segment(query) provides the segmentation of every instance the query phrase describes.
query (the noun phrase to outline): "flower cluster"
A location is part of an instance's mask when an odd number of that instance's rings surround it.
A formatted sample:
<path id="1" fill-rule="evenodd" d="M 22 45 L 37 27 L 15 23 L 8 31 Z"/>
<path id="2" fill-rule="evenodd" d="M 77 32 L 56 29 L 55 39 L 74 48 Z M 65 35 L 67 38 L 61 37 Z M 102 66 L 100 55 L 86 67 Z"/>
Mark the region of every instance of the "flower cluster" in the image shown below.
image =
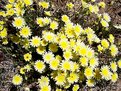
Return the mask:
<path id="1" fill-rule="evenodd" d="M 57 12 L 53 12 L 52 9 L 55 6 L 52 2 L 41 0 L 37 2 L 33 0 L 9 0 L 5 7 L 5 11 L 0 11 L 0 15 L 3 19 L 0 23 L 0 42 L 4 45 L 11 47 L 12 45 L 16 45 L 18 51 L 22 51 L 22 54 L 18 54 L 20 58 L 24 65 L 21 66 L 19 73 L 14 76 L 12 82 L 15 85 L 22 85 L 22 82 L 27 82 L 32 79 L 32 81 L 28 82 L 37 82 L 39 87 L 38 89 L 41 91 L 51 91 L 52 89 L 56 89 L 56 91 L 62 91 L 62 89 L 73 89 L 71 90 L 76 91 L 80 88 L 79 85 L 85 83 L 86 86 L 92 87 L 94 86 L 99 82 L 104 80 L 109 81 L 116 82 L 118 78 L 118 72 L 117 74 L 118 67 L 121 68 L 121 59 L 117 58 L 118 54 L 118 48 L 115 43 L 115 37 L 110 33 L 109 28 L 111 19 L 108 13 L 100 13 L 99 10 L 105 8 L 105 3 L 103 2 L 96 3 L 95 0 L 90 0 L 88 2 L 81 0 L 83 10 L 86 12 L 85 16 L 92 14 L 96 16 L 98 21 L 94 21 L 96 26 L 101 26 L 101 30 L 97 30 L 90 26 L 86 26 L 88 27 L 83 26 L 85 22 L 81 22 L 74 23 L 70 15 L 63 13 L 62 12 L 61 16 L 54 14 Z M 67 9 L 72 9 L 76 6 L 71 2 L 66 4 Z M 104 54 L 110 56 L 111 60 L 103 59 L 103 60 L 99 57 Z M 106 32 L 108 29 L 108 34 L 105 36 L 101 35 L 101 38 L 97 31 Z M 32 78 L 28 78 L 32 76 Z M 79 16 L 80 12 L 78 15 Z"/>

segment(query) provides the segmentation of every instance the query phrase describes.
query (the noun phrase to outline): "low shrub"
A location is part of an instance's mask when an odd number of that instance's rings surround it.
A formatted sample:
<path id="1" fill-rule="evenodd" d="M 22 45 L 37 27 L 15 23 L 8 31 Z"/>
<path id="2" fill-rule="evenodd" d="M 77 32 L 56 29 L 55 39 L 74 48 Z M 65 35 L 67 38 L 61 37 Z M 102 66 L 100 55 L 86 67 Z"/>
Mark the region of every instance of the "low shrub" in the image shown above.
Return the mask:
<path id="1" fill-rule="evenodd" d="M 95 0 L 79 0 L 78 3 L 72 2 L 67 2 L 65 6 L 65 10 L 59 9 L 57 7 L 51 0 L 42 1 L 30 0 L 8 0 L 5 5 L 0 11 L 0 15 L 1 19 L 0 24 L 0 41 L 2 45 L 8 47 L 12 49 L 12 54 L 16 59 L 16 67 L 20 66 L 20 71 L 13 78 L 11 82 L 16 86 L 24 87 L 27 91 L 31 88 L 27 87 L 31 84 L 36 83 L 36 88 L 41 91 L 48 91 L 55 90 L 53 91 L 71 90 L 76 91 L 80 88 L 84 86 L 93 87 L 104 82 L 110 82 L 115 83 L 118 78 L 118 68 L 121 68 L 121 60 L 118 54 L 118 48 L 115 43 L 115 37 L 110 33 L 110 29 L 113 27 L 111 23 L 111 19 L 108 13 L 102 11 L 106 5 L 104 2 L 98 2 Z"/>

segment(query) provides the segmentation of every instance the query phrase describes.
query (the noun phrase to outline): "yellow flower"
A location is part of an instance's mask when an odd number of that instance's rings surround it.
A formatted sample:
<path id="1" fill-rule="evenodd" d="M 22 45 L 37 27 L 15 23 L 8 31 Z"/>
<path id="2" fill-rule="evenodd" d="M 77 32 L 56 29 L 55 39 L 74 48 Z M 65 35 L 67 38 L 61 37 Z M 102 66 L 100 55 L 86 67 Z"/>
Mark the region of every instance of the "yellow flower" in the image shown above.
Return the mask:
<path id="1" fill-rule="evenodd" d="M 70 9 L 72 9 L 74 7 L 74 3 L 73 5 L 70 1 L 70 3 L 67 3 L 66 6 Z"/>
<path id="2" fill-rule="evenodd" d="M 110 23 L 111 19 L 108 13 L 104 13 L 103 16 L 103 17 L 108 23 L 109 21 Z"/>
<path id="3" fill-rule="evenodd" d="M 87 50 L 86 57 L 89 58 L 93 58 L 95 53 L 94 50 L 90 49 L 92 48 L 87 48 Z"/>
<path id="4" fill-rule="evenodd" d="M 39 60 L 38 59 L 35 63 L 34 67 L 36 71 L 40 72 L 41 74 L 44 70 L 45 68 L 45 66 L 44 62 L 43 62 Z"/>
<path id="5" fill-rule="evenodd" d="M 74 46 L 74 50 L 77 54 L 79 52 L 79 48 L 80 50 L 81 48 L 80 44 L 77 44 L 77 42 Z"/>
<path id="6" fill-rule="evenodd" d="M 44 34 L 43 32 L 43 37 L 46 41 L 53 42 L 55 37 L 56 37 L 54 33 L 49 32 L 45 32 Z"/>
<path id="7" fill-rule="evenodd" d="M 33 4 L 33 0 L 23 0 L 23 2 L 24 2 L 26 6 L 31 5 Z"/>
<path id="8" fill-rule="evenodd" d="M 118 47 L 117 49 L 116 45 L 112 44 L 110 47 L 111 54 L 112 56 L 116 56 L 118 53 Z"/>
<path id="9" fill-rule="evenodd" d="M 26 26 L 27 27 L 24 27 L 19 31 L 21 36 L 25 38 L 29 38 L 27 37 L 31 36 L 31 32 L 30 28 Z"/>
<path id="10" fill-rule="evenodd" d="M 39 85 L 41 87 L 50 85 L 49 84 L 49 78 L 45 76 L 41 76 L 41 79 L 38 79 Z"/>
<path id="11" fill-rule="evenodd" d="M 25 10 L 20 8 L 15 8 L 15 14 L 18 16 L 20 16 L 24 14 L 25 12 Z"/>
<path id="12" fill-rule="evenodd" d="M 64 91 L 60 88 L 56 88 L 56 91 Z"/>
<path id="13" fill-rule="evenodd" d="M 56 59 L 55 59 L 51 61 L 50 62 L 50 68 L 54 70 L 57 70 L 59 65 L 60 61 Z"/>
<path id="14" fill-rule="evenodd" d="M 5 28 L 1 31 L 0 32 L 0 37 L 3 38 L 7 37 L 7 29 Z"/>
<path id="15" fill-rule="evenodd" d="M 79 61 L 80 61 L 81 65 L 81 66 L 85 67 L 88 66 L 88 59 L 85 57 L 81 57 Z"/>
<path id="16" fill-rule="evenodd" d="M 68 40 L 64 39 L 61 39 L 59 43 L 60 47 L 64 50 L 68 49 L 69 48 L 69 44 Z"/>
<path id="17" fill-rule="evenodd" d="M 36 47 L 40 46 L 41 41 L 40 37 L 36 36 L 32 37 L 31 41 L 31 45 L 34 47 Z"/>
<path id="18" fill-rule="evenodd" d="M 0 16 L 1 16 L 5 17 L 6 15 L 4 11 L 0 11 Z"/>
<path id="19" fill-rule="evenodd" d="M 61 32 L 56 35 L 59 37 L 59 41 L 61 39 L 63 39 L 67 40 L 67 36 Z"/>
<path id="20" fill-rule="evenodd" d="M 101 67 L 101 72 L 102 78 L 106 80 L 110 80 L 111 78 L 112 73 L 110 71 L 108 66 L 106 65 Z"/>
<path id="21" fill-rule="evenodd" d="M 28 64 L 24 66 L 24 68 L 25 70 L 26 68 L 27 72 L 31 70 L 31 65 Z"/>
<path id="22" fill-rule="evenodd" d="M 72 89 L 72 91 L 78 91 L 79 87 L 79 85 L 77 84 L 75 84 Z"/>
<path id="23" fill-rule="evenodd" d="M 87 34 L 88 41 L 90 42 L 94 41 L 96 37 L 95 34 L 91 33 Z"/>
<path id="24" fill-rule="evenodd" d="M 92 58 L 91 60 L 90 58 L 89 65 L 90 63 L 90 67 L 95 68 L 97 65 L 98 67 L 98 59 L 96 58 Z"/>
<path id="25" fill-rule="evenodd" d="M 121 68 L 121 58 L 117 63 L 119 68 Z"/>
<path id="26" fill-rule="evenodd" d="M 74 26 L 74 31 L 77 37 L 81 34 L 83 30 L 81 26 L 78 24 Z"/>
<path id="27" fill-rule="evenodd" d="M 94 87 L 95 83 L 96 82 L 92 79 L 87 79 L 87 80 L 86 84 L 90 87 Z"/>
<path id="28" fill-rule="evenodd" d="M 63 57 L 66 59 L 64 60 L 68 60 L 72 59 L 72 54 L 70 50 L 63 52 Z"/>
<path id="29" fill-rule="evenodd" d="M 62 60 L 62 57 L 60 55 L 56 55 L 55 58 L 56 59 L 60 61 Z"/>
<path id="30" fill-rule="evenodd" d="M 73 29 L 66 28 L 65 30 L 65 34 L 66 34 L 68 38 L 73 38 L 74 37 L 74 33 Z"/>
<path id="31" fill-rule="evenodd" d="M 42 1 L 43 2 L 39 2 L 39 6 L 42 6 L 43 8 L 48 9 L 49 7 L 50 6 L 48 2 Z"/>
<path id="32" fill-rule="evenodd" d="M 45 53 L 46 50 L 44 46 L 40 46 L 36 48 L 36 52 L 41 55 Z"/>
<path id="33" fill-rule="evenodd" d="M 8 44 L 8 42 L 7 38 L 3 38 L 1 41 L 1 44 L 6 45 Z"/>
<path id="34" fill-rule="evenodd" d="M 75 62 L 73 62 L 73 64 L 71 68 L 71 70 L 72 72 L 80 70 L 79 69 L 79 64 L 78 64 Z"/>
<path id="35" fill-rule="evenodd" d="M 100 23 L 101 23 L 103 27 L 108 27 L 109 25 L 107 21 L 103 19 L 101 19 Z"/>
<path id="36" fill-rule="evenodd" d="M 47 87 L 46 85 L 40 88 L 42 89 L 39 91 L 51 91 L 51 87 L 48 85 Z"/>
<path id="37" fill-rule="evenodd" d="M 92 0 L 90 1 L 95 2 L 97 0 Z"/>
<path id="38" fill-rule="evenodd" d="M 22 83 L 23 79 L 20 75 L 16 74 L 17 75 L 13 76 L 12 83 L 15 85 L 20 85 Z"/>
<path id="39" fill-rule="evenodd" d="M 0 24 L 1 26 L 0 27 L 0 31 L 3 30 L 3 26 L 4 25 Z"/>
<path id="40" fill-rule="evenodd" d="M 7 9 L 7 14 L 5 15 L 10 15 L 10 16 L 14 15 L 15 12 L 14 9 L 9 9 L 8 11 Z"/>
<path id="41" fill-rule="evenodd" d="M 8 0 L 9 3 L 14 3 L 16 1 L 14 0 Z"/>
<path id="42" fill-rule="evenodd" d="M 66 61 L 64 59 L 61 65 L 61 66 L 64 71 L 71 70 L 72 65 L 70 61 Z"/>
<path id="43" fill-rule="evenodd" d="M 112 82 L 116 82 L 118 78 L 118 74 L 117 73 L 113 73 L 111 79 Z"/>
<path id="44" fill-rule="evenodd" d="M 62 15 L 62 21 L 66 23 L 69 22 L 70 22 L 69 17 L 66 15 Z"/>
<path id="45" fill-rule="evenodd" d="M 43 54 L 43 58 L 46 63 L 50 63 L 50 61 L 54 60 L 54 54 L 52 52 L 48 52 L 48 53 Z"/>
<path id="46" fill-rule="evenodd" d="M 105 48 L 107 49 L 109 47 L 109 43 L 106 39 L 102 39 L 101 41 L 101 45 Z"/>
<path id="47" fill-rule="evenodd" d="M 42 19 L 44 20 L 43 21 L 44 25 L 48 25 L 51 21 L 51 19 L 46 17 Z"/>
<path id="48" fill-rule="evenodd" d="M 78 81 L 79 78 L 77 73 L 70 73 L 69 77 L 67 79 L 69 83 L 73 84 L 73 83 Z"/>
<path id="49" fill-rule="evenodd" d="M 51 12 L 49 11 L 44 11 L 45 15 L 50 16 L 51 16 Z"/>
<path id="50" fill-rule="evenodd" d="M 74 26 L 75 25 L 71 22 L 67 22 L 65 25 L 65 29 L 69 30 L 73 30 Z"/>
<path id="51" fill-rule="evenodd" d="M 91 67 L 87 67 L 86 69 L 85 67 L 84 75 L 89 79 L 93 77 L 94 75 L 93 69 Z"/>
<path id="52" fill-rule="evenodd" d="M 98 51 L 101 52 L 102 52 L 103 48 L 101 45 L 96 46 L 98 47 Z"/>
<path id="53" fill-rule="evenodd" d="M 71 48 L 75 48 L 73 47 L 77 44 L 76 43 L 75 39 L 70 39 L 70 44 Z"/>
<path id="54" fill-rule="evenodd" d="M 64 74 L 57 74 L 59 75 L 55 77 L 56 83 L 58 85 L 64 85 L 64 84 L 66 80 L 65 81 L 66 78 Z"/>
<path id="55" fill-rule="evenodd" d="M 44 18 L 38 17 L 36 20 L 37 24 L 41 27 L 43 27 L 44 26 L 43 19 Z"/>
<path id="56" fill-rule="evenodd" d="M 20 68 L 20 74 L 25 74 L 25 68 L 23 67 L 24 68 Z"/>
<path id="57" fill-rule="evenodd" d="M 32 55 L 29 53 L 25 54 L 24 55 L 24 60 L 26 61 L 30 61 L 32 59 Z"/>
<path id="58" fill-rule="evenodd" d="M 101 39 L 97 37 L 97 36 L 96 34 L 94 40 L 96 43 L 100 43 L 101 40 L 99 40 Z"/>
<path id="59" fill-rule="evenodd" d="M 89 5 L 89 8 L 90 12 L 95 12 L 94 6 L 93 5 Z"/>
<path id="60" fill-rule="evenodd" d="M 24 24 L 25 26 L 25 22 L 23 18 L 21 17 L 15 17 L 13 22 L 13 26 L 20 29 Z"/>
<path id="61" fill-rule="evenodd" d="M 1 24 L 0 28 L 1 27 L 4 27 L 1 25 L 6 24 L 5 23 L 4 21 L 0 21 L 0 26 Z"/>
<path id="62" fill-rule="evenodd" d="M 98 5 L 103 8 L 105 8 L 106 5 L 105 2 L 99 2 Z"/>
<path id="63" fill-rule="evenodd" d="M 43 46 L 47 46 L 48 44 L 48 42 L 43 39 L 41 41 L 41 45 Z"/>
<path id="64" fill-rule="evenodd" d="M 82 0 L 81 0 L 82 4 L 83 9 L 84 8 L 87 8 L 88 7 L 88 3 L 86 1 Z"/>
<path id="65" fill-rule="evenodd" d="M 53 30 L 58 29 L 58 23 L 56 21 L 52 21 L 50 24 L 50 28 Z"/>
<path id="66" fill-rule="evenodd" d="M 111 61 L 110 66 L 113 72 L 116 72 L 117 70 L 117 66 L 116 62 L 112 62 Z"/>
<path id="67" fill-rule="evenodd" d="M 82 56 L 86 56 L 87 52 L 88 51 L 86 46 L 81 46 L 81 48 L 79 50 L 79 54 Z"/>
<path id="68" fill-rule="evenodd" d="M 93 28 L 92 30 L 89 26 L 88 28 L 85 28 L 85 33 L 88 34 L 94 34 Z"/>
<path id="69" fill-rule="evenodd" d="M 12 4 L 8 4 L 4 7 L 7 9 L 10 9 L 14 6 Z"/>
<path id="70" fill-rule="evenodd" d="M 89 7 L 89 11 L 93 13 L 98 13 L 99 9 L 98 6 L 94 5 L 91 5 L 90 3 Z"/>
<path id="71" fill-rule="evenodd" d="M 5 37 L 3 40 L 2 38 L 2 43 L 3 45 L 7 45 L 8 43 L 8 41 Z"/>
<path id="72" fill-rule="evenodd" d="M 114 43 L 114 36 L 111 34 L 109 34 L 109 36 L 108 40 L 112 43 Z"/>

